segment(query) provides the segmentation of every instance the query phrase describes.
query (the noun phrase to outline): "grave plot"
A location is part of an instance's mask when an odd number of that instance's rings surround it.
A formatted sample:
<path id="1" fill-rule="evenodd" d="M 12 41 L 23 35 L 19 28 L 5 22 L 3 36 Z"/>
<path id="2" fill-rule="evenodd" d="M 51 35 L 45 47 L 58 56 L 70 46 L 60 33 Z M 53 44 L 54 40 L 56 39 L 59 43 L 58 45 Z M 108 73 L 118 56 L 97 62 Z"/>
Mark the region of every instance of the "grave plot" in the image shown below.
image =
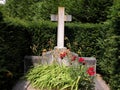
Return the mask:
<path id="1" fill-rule="evenodd" d="M 85 89 L 89 88 L 89 90 L 92 90 L 94 87 L 94 78 L 96 74 L 96 59 L 93 57 L 79 57 L 78 54 L 75 53 L 70 51 L 70 50 L 65 47 L 64 46 L 64 22 L 67 21 L 71 21 L 71 15 L 64 15 L 65 12 L 64 7 L 58 7 L 58 15 L 51 15 L 51 20 L 54 21 L 58 21 L 58 25 L 57 40 L 57 45 L 58 46 L 54 47 L 54 50 L 47 52 L 43 52 L 42 56 L 26 56 L 24 60 L 25 64 L 24 62 L 25 70 L 23 71 L 27 72 L 30 67 L 33 66 L 34 66 L 33 70 L 30 71 L 31 73 L 28 73 L 27 79 L 31 81 L 29 82 L 34 86 L 44 90 L 45 89 L 58 90 L 62 89 L 65 90 L 79 90 L 80 88 Z M 40 76 L 36 77 L 36 76 L 32 78 L 38 79 L 33 82 L 32 83 L 32 79 L 28 77 L 31 77 L 31 75 L 35 75 L 31 72 L 35 72 L 34 71 L 35 68 L 37 73 L 41 76 L 39 77 Z M 68 77 L 69 78 L 70 78 L 70 81 L 66 81 Z M 77 75 L 73 77 L 71 75 L 73 74 Z M 67 70 L 72 72 L 66 72 Z M 48 69 L 43 69 L 44 67 Z M 37 69 L 36 68 L 37 66 L 39 68 Z M 63 76 L 64 74 L 65 76 L 64 78 Z M 62 74 L 59 73 L 63 72 Z M 39 69 L 41 70 L 37 72 L 39 70 Z M 58 71 L 60 70 L 61 70 L 60 72 Z M 61 75 L 63 75 L 62 76 L 58 76 Z M 39 73 L 42 72 L 44 73 Z M 69 77 L 70 75 L 71 77 Z M 35 84 L 36 82 L 36 86 Z M 58 70 L 57 69 L 58 67 Z M 62 70 L 61 69 L 62 67 Z M 43 78 L 44 77 L 46 78 Z M 43 83 L 45 84 L 42 84 Z"/>

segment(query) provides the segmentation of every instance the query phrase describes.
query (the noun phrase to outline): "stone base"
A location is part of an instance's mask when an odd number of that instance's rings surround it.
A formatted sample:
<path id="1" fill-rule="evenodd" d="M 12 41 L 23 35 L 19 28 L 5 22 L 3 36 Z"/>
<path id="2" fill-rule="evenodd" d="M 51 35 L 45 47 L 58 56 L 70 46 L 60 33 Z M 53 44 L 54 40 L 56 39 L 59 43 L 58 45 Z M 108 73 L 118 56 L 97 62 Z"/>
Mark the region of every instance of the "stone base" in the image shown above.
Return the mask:
<path id="1" fill-rule="evenodd" d="M 66 66 L 70 66 L 71 64 L 74 65 L 79 65 L 78 60 L 77 60 L 73 62 L 75 63 L 71 62 L 70 58 L 71 60 L 72 56 L 77 56 L 75 57 L 79 58 L 78 54 L 74 53 L 75 52 L 71 52 L 66 48 L 59 48 L 55 47 L 54 50 L 46 52 L 44 52 L 43 51 L 42 56 L 25 56 L 24 61 L 24 72 L 27 72 L 28 70 L 31 66 L 35 66 L 41 64 L 45 64 L 43 65 L 48 64 L 50 64 L 55 63 L 60 65 L 65 64 Z M 90 67 L 90 66 L 94 66 L 96 72 L 96 59 L 93 57 L 81 57 L 84 58 L 85 61 L 87 66 Z M 63 57 L 65 58 L 61 58 L 60 54 L 63 53 L 67 54 L 67 55 Z"/>
<path id="2" fill-rule="evenodd" d="M 55 47 L 54 50 L 53 50 L 49 52 L 43 52 L 41 62 L 41 64 L 50 64 L 55 63 L 61 65 L 63 64 L 67 66 L 71 65 L 71 61 L 72 63 L 71 59 L 74 55 L 75 56 L 78 58 L 78 54 L 68 51 L 70 50 L 64 47 L 65 48 L 61 48 Z M 79 63 L 75 61 L 74 60 L 74 64 L 78 65 L 77 64 Z"/>

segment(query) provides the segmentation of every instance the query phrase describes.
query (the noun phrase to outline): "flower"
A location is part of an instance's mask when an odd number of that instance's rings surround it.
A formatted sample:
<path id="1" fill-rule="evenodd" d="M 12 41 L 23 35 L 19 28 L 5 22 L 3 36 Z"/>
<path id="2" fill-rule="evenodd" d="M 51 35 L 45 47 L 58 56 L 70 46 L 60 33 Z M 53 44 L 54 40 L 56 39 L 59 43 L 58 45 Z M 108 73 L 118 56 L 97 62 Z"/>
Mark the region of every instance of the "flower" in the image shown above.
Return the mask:
<path id="1" fill-rule="evenodd" d="M 75 61 L 77 57 L 78 56 L 72 56 L 71 61 Z"/>
<path id="2" fill-rule="evenodd" d="M 62 52 L 61 54 L 60 52 L 60 58 L 62 59 L 68 54 L 66 52 Z"/>
<path id="3" fill-rule="evenodd" d="M 84 58 L 80 57 L 78 61 L 81 63 L 85 62 L 84 61 Z"/>
<path id="4" fill-rule="evenodd" d="M 63 59 L 64 58 L 62 53 L 61 55 L 60 53 L 60 58 Z"/>
<path id="5" fill-rule="evenodd" d="M 63 53 L 64 58 L 67 54 L 66 52 L 63 52 Z"/>
<path id="6" fill-rule="evenodd" d="M 87 71 L 87 72 L 90 76 L 94 76 L 95 72 L 94 67 L 89 67 Z"/>

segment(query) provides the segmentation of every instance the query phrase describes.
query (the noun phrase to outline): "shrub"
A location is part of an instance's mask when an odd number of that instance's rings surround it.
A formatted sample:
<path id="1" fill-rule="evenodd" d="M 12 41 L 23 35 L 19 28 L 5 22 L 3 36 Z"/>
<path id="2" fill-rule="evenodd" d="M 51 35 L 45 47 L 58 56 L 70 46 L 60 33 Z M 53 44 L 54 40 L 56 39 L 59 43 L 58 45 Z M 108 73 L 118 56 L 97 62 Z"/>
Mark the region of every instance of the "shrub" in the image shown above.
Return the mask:
<path id="1" fill-rule="evenodd" d="M 49 20 L 50 18 L 50 14 L 54 14 L 58 12 L 57 11 L 58 6 L 64 6 L 66 8 L 66 12 L 67 14 L 71 14 L 73 17 L 73 21 L 76 21 L 86 23 L 97 23 L 105 21 L 107 18 L 107 13 L 109 9 L 110 5 L 111 7 L 113 3 L 113 0 L 81 0 L 72 0 L 74 1 L 68 0 L 59 0 L 61 1 L 53 0 L 18 0 L 8 0 L 5 6 L 4 7 L 4 15 L 6 18 L 11 17 L 19 17 L 17 18 L 26 20 L 30 21 L 44 20 Z M 76 6 L 76 7 L 74 6 L 75 4 Z"/>
<path id="2" fill-rule="evenodd" d="M 120 24 L 120 2 L 119 0 L 115 0 L 117 1 L 114 1 L 114 5 L 111 8 L 108 16 L 108 20 L 107 23 L 110 23 L 110 27 L 107 34 L 107 38 L 104 40 L 104 44 L 103 44 L 105 49 L 104 49 L 105 51 L 102 59 L 100 63 L 101 66 L 105 68 L 102 69 L 101 67 L 101 73 L 105 76 L 103 76 L 104 78 L 109 84 L 111 88 L 111 90 L 120 90 L 120 83 L 119 85 L 120 79 L 120 69 L 118 68 L 120 63 L 120 57 L 119 59 L 120 55 L 120 30 L 119 32 L 120 28 L 119 26 Z M 108 67 L 105 66 L 107 65 Z"/>
<path id="3" fill-rule="evenodd" d="M 27 31 L 21 30 L 21 27 L 17 27 L 1 22 L 0 25 L 0 89 L 3 90 L 11 90 L 12 87 L 16 81 L 17 80 L 23 75 L 24 68 L 23 65 L 24 65 L 23 61 L 24 57 L 26 54 L 30 54 L 31 50 L 30 52 L 29 46 L 30 42 L 27 35 L 28 33 Z"/>

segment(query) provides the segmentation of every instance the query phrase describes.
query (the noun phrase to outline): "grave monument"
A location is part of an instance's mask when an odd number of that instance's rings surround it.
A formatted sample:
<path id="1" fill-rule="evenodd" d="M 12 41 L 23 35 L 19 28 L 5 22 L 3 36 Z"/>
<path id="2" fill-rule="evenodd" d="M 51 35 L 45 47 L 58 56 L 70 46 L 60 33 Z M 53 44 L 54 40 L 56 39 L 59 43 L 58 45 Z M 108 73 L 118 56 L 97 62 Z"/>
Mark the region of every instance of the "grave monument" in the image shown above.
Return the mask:
<path id="1" fill-rule="evenodd" d="M 62 49 L 60 48 L 65 48 L 64 45 L 64 21 L 71 21 L 72 19 L 71 15 L 67 15 L 63 14 L 65 13 L 65 11 L 64 7 L 58 7 L 58 15 L 51 15 L 51 21 L 58 21 L 58 25 L 57 38 L 57 47 L 55 48 Z"/>
<path id="2" fill-rule="evenodd" d="M 62 53 L 66 52 L 70 52 L 68 53 L 74 56 L 79 57 L 78 54 L 74 53 L 75 52 L 68 51 L 66 47 L 64 47 L 64 25 L 65 21 L 70 21 L 72 20 L 72 16 L 70 15 L 65 15 L 65 8 L 63 7 L 58 7 L 58 15 L 56 15 L 52 14 L 51 17 L 51 21 L 58 21 L 58 25 L 57 36 L 57 46 L 55 46 L 53 50 L 47 52 L 43 52 L 42 56 L 25 56 L 24 61 L 25 73 L 31 65 L 36 66 L 34 65 L 43 64 L 53 64 L 51 63 L 55 62 L 61 65 L 62 64 L 64 64 L 68 66 L 72 64 L 69 62 L 68 61 L 69 58 L 67 58 L 61 59 L 60 57 L 61 51 Z M 84 58 L 87 65 L 90 66 L 94 66 L 96 71 L 96 59 L 93 57 L 82 57 Z M 76 62 L 75 65 L 79 64 L 80 63 Z"/>

